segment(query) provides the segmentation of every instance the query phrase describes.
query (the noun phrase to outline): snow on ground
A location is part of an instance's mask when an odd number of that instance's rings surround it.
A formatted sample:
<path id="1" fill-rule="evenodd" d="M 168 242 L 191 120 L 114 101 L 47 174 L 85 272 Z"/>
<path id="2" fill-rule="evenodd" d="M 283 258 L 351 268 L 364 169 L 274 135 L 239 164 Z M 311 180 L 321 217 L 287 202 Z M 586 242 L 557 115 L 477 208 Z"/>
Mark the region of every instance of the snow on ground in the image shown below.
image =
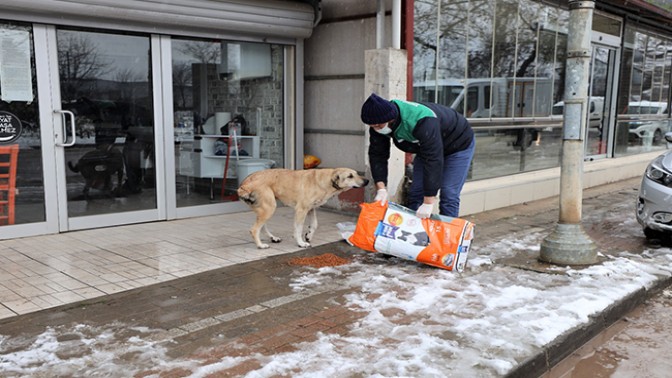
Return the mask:
<path id="1" fill-rule="evenodd" d="M 262 367 L 246 375 L 251 378 L 278 376 L 307 377 L 447 377 L 489 377 L 503 375 L 563 333 L 588 321 L 590 316 L 640 288 L 650 286 L 656 275 L 672 276 L 672 251 L 667 248 L 650 249 L 639 255 L 624 251 L 605 256 L 605 263 L 580 269 L 558 267 L 553 273 L 541 273 L 513 268 L 495 263 L 500 259 L 531 251 L 538 251 L 540 242 L 546 234 L 538 229 L 483 246 L 473 245 L 466 271 L 462 274 L 429 267 L 396 258 L 384 259 L 364 251 L 349 265 L 297 271 L 291 285 L 295 292 L 326 288 L 355 289 L 345 296 L 346 307 L 367 313 L 345 334 L 320 334 L 316 341 L 299 344 L 296 351 L 270 356 L 254 355 Z M 49 371 L 53 373 L 76 372 L 75 376 L 132 376 L 133 369 L 162 366 L 168 369 L 179 367 L 192 372 L 190 377 L 201 377 L 236 366 L 251 357 L 228 357 L 214 363 L 169 360 L 161 346 L 143 339 L 148 330 L 125 330 L 120 325 L 106 329 L 80 328 L 59 331 L 72 334 L 83 353 L 75 356 L 59 355 L 56 330 L 50 328 L 26 350 L 14 350 L 12 340 L 0 339 L 0 371 L 6 376 L 40 376 L 39 372 Z M 631 207 L 624 206 L 617 211 L 601 215 L 614 220 L 623 219 L 614 237 L 632 237 L 642 231 L 631 219 Z"/>
<path id="2" fill-rule="evenodd" d="M 0 376 L 5 377 L 113 377 L 132 377 L 138 366 L 153 366 L 156 361 L 166 360 L 164 348 L 154 342 L 144 340 L 151 331 L 146 328 L 136 327 L 130 328 L 124 324 L 119 323 L 101 327 L 80 324 L 66 327 L 48 328 L 35 339 L 9 338 L 0 335 Z"/>

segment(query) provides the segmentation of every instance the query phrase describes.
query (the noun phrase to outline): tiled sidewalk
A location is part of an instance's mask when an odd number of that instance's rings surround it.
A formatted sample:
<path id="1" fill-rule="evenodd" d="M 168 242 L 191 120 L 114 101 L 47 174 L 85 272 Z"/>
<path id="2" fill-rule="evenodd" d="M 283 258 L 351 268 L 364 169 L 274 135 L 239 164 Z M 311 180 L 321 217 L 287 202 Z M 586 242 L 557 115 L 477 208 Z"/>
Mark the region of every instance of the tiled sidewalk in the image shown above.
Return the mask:
<path id="1" fill-rule="evenodd" d="M 226 233 L 211 224 L 214 217 L 189 220 L 190 232 L 176 232 L 186 221 L 141 225 L 141 234 L 159 236 L 141 243 L 104 241 L 98 250 L 112 255 L 106 264 L 138 263 L 133 258 L 163 274 L 160 283 L 145 286 L 134 276 L 120 282 L 131 282 L 142 287 L 0 320 L 1 371 L 9 377 L 57 376 L 65 371 L 68 376 L 161 377 L 294 376 L 298 377 L 411 376 L 475 376 L 538 377 L 646 299 L 672 282 L 669 249 L 648 246 L 631 216 L 637 182 L 631 180 L 586 191 L 586 231 L 601 249 L 603 261 L 582 276 L 579 271 L 537 262 L 539 237 L 548 233 L 557 221 L 557 197 L 467 217 L 477 225 L 467 272 L 456 274 L 362 251 L 339 240 L 336 223 L 355 219 L 327 212 L 318 213 L 322 246 L 298 251 L 287 231 L 277 232 L 286 238 L 271 255 L 254 257 L 216 269 L 204 268 L 199 257 L 209 255 L 223 261 L 236 253 L 260 253 L 244 236 L 252 214 L 234 214 Z M 351 261 L 343 266 L 323 269 L 296 266 L 289 263 L 295 257 L 319 256 L 329 252 Z M 534 326 L 542 318 L 561 329 L 545 342 L 536 341 L 554 328 Z M 604 306 L 585 319 L 578 308 L 596 302 Z M 283 208 L 274 229 L 283 230 L 282 224 L 291 224 L 291 212 Z M 637 283 L 647 272 L 655 272 L 644 288 Z M 176 269 L 175 261 L 184 261 L 184 269 Z M 611 270 L 615 261 L 624 271 Z M 93 268 L 81 261 L 87 272 Z M 240 224 L 238 233 L 230 230 Z M 576 304 L 570 309 L 564 302 Z"/>
<path id="2" fill-rule="evenodd" d="M 282 243 L 272 244 L 270 249 L 260 250 L 253 244 L 248 230 L 254 219 L 254 214 L 250 212 L 140 224 L 0 241 L 0 319 L 137 288 L 240 263 L 300 250 L 292 236 L 293 210 L 282 206 L 268 224 L 270 229 L 284 239 Z M 339 240 L 336 224 L 343 221 L 354 221 L 353 217 L 326 211 L 318 211 L 318 232 L 311 244 L 315 246 Z"/>

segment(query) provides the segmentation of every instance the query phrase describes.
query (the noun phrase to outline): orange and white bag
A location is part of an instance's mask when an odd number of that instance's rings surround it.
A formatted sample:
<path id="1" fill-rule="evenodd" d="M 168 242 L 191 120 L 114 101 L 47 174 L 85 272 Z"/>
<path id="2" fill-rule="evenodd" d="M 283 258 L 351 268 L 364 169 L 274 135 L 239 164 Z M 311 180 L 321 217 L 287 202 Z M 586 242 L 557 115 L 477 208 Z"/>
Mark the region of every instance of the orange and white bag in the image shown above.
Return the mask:
<path id="1" fill-rule="evenodd" d="M 453 218 L 434 214 L 428 219 L 418 218 L 412 210 L 397 204 L 388 202 L 384 207 L 379 202 L 361 204 L 361 210 L 354 233 L 347 239 L 351 244 L 365 250 L 372 252 L 378 252 L 398 257 L 453 271 L 461 272 L 465 269 L 471 242 L 473 238 L 473 223 L 459 218 Z"/>

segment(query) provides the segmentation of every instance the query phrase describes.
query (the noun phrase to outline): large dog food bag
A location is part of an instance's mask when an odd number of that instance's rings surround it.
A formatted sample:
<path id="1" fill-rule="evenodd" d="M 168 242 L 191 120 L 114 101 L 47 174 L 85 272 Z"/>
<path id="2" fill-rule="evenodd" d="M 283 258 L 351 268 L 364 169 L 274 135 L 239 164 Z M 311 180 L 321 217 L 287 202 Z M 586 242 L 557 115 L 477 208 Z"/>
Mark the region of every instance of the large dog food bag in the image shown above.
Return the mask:
<path id="1" fill-rule="evenodd" d="M 354 233 L 347 239 L 351 244 L 365 250 L 372 252 L 378 252 L 422 263 L 452 271 L 462 272 L 465 268 L 473 235 L 473 223 L 462 219 L 443 216 L 434 214 L 428 219 L 418 218 L 412 210 L 397 204 L 388 202 L 384 207 L 378 202 L 361 204 L 361 210 Z"/>

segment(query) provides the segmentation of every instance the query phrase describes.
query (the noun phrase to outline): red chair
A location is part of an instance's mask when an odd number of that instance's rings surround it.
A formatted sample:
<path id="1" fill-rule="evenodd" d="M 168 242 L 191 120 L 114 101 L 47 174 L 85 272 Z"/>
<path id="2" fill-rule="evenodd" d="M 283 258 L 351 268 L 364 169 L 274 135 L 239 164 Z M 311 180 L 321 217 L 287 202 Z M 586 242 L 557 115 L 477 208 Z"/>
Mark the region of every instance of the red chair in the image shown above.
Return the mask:
<path id="1" fill-rule="evenodd" d="M 16 173 L 19 149 L 19 145 L 15 144 L 16 145 L 0 146 L 0 225 L 9 225 L 14 224 L 15 220 Z"/>

